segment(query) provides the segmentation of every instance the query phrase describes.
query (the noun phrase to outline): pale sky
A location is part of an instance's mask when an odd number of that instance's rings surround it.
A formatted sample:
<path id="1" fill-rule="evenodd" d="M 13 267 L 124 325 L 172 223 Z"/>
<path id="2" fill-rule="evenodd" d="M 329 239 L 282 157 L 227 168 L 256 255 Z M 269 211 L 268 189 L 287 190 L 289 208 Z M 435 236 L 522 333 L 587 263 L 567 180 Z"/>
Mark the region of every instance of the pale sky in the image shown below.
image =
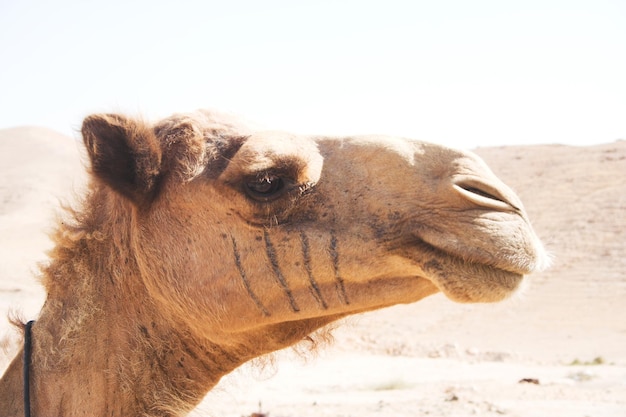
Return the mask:
<path id="1" fill-rule="evenodd" d="M 267 1 L 237 0 L 208 1 L 112 0 L 99 2 L 89 1 L 0 0 L 0 128 L 24 125 L 43 125 L 76 137 L 83 117 L 94 112 L 124 112 L 152 119 L 199 108 L 213 108 L 239 114 L 269 127 L 303 133 L 340 134 L 380 133 L 407 136 L 462 147 L 542 143 L 591 144 L 626 139 L 626 0 L 605 0 L 459 0 L 369 1 L 365 0 Z"/>

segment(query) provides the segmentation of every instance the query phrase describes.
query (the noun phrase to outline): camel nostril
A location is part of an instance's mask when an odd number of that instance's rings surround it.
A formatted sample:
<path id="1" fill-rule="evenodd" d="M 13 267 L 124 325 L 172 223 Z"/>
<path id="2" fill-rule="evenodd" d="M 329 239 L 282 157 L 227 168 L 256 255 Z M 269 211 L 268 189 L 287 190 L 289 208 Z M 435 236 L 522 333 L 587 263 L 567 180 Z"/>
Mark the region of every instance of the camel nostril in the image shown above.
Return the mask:
<path id="1" fill-rule="evenodd" d="M 484 197 L 503 202 L 506 202 L 502 199 L 497 197 L 483 190 L 479 189 L 478 188 L 469 186 L 470 187 L 465 187 L 461 184 L 460 187 L 467 191 L 471 193 L 477 194 Z"/>
<path id="2" fill-rule="evenodd" d="M 517 211 L 520 209 L 517 207 L 494 186 L 474 179 L 465 179 L 454 182 L 454 188 L 466 198 L 480 205 L 503 210 L 509 210 L 513 209 Z"/>

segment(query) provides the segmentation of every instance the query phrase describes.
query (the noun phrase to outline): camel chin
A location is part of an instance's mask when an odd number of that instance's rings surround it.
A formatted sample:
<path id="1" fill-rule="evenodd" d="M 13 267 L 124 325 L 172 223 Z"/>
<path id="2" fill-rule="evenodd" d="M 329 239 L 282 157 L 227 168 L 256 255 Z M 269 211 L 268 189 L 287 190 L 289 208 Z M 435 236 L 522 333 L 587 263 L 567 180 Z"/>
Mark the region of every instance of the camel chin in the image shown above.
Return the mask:
<path id="1" fill-rule="evenodd" d="M 435 285 L 439 288 L 446 297 L 455 302 L 462 303 L 493 303 L 502 301 L 515 295 L 523 285 L 525 281 L 524 275 L 492 268 L 484 267 L 486 273 L 479 278 L 471 277 L 464 282 L 465 277 L 456 277 L 446 282 L 437 281 Z M 468 292 L 465 288 L 467 284 L 472 285 L 472 290 Z M 489 276 L 488 280 L 483 280 L 484 276 Z"/>

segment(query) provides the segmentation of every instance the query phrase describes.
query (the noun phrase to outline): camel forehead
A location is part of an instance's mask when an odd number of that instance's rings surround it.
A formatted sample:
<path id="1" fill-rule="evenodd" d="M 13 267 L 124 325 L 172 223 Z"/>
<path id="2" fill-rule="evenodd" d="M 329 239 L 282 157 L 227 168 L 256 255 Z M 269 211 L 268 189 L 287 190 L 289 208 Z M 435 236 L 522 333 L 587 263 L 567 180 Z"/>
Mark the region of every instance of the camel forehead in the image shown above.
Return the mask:
<path id="1" fill-rule="evenodd" d="M 294 135 L 284 132 L 275 132 L 261 132 L 250 135 L 232 159 L 223 175 L 224 179 L 233 176 L 256 174 L 273 170 L 279 170 L 283 169 L 298 172 L 298 176 L 309 179 L 309 181 L 317 181 L 320 176 L 323 164 L 323 158 L 319 151 L 316 142 L 307 137 Z"/>
<path id="2" fill-rule="evenodd" d="M 372 149 L 381 152 L 389 153 L 406 161 L 411 165 L 414 165 L 416 156 L 424 154 L 424 146 L 426 142 L 416 140 L 397 137 L 378 135 L 365 135 L 346 138 L 341 140 L 343 146 L 349 145 L 353 147 L 357 153 L 362 149 Z"/>
<path id="3" fill-rule="evenodd" d="M 465 166 L 469 169 L 481 161 L 470 152 L 452 148 L 429 142 L 400 137 L 377 135 L 368 135 L 343 138 L 319 138 L 318 141 L 324 157 L 336 152 L 343 160 L 359 161 L 373 168 L 377 166 L 378 168 L 402 166 L 410 169 L 415 173 L 429 172 L 435 176 L 444 176 Z"/>

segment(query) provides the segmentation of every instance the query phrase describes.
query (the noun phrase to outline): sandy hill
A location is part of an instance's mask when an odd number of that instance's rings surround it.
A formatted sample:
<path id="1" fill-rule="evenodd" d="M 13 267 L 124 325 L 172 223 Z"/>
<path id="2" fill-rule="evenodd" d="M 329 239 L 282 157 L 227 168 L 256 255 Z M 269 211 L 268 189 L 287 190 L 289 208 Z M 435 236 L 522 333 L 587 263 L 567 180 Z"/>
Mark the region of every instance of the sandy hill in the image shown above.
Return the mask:
<path id="1" fill-rule="evenodd" d="M 51 246 L 47 234 L 53 224 L 53 220 L 61 201 L 68 201 L 85 176 L 82 167 L 78 142 L 70 138 L 48 129 L 36 127 L 24 127 L 11 129 L 0 130 L 0 315 L 5 316 L 8 309 L 13 308 L 31 316 L 37 313 L 43 299 L 43 292 L 36 281 L 37 263 L 45 259 L 45 251 Z M 6 320 L 1 320 L 0 328 L 6 329 Z"/>
<path id="2" fill-rule="evenodd" d="M 554 256 L 554 267 L 533 277 L 525 295 L 498 305 L 456 305 L 439 294 L 415 304 L 399 306 L 352 318 L 335 332 L 336 343 L 328 349 L 330 357 L 302 367 L 286 364 L 271 381 L 241 382 L 250 376 L 240 372 L 228 377 L 219 391 L 211 394 L 207 414 L 240 416 L 255 411 L 261 399 L 273 416 L 372 415 L 415 415 L 421 412 L 439 415 L 589 415 L 626 416 L 626 195 L 626 140 L 593 147 L 541 146 L 482 148 L 476 150 L 502 179 L 519 193 L 541 238 Z M 28 127 L 0 130 L 0 317 L 15 308 L 28 318 L 35 317 L 44 297 L 36 279 L 36 266 L 51 243 L 46 236 L 60 201 L 70 200 L 85 178 L 77 141 L 44 128 Z M 518 377 L 539 376 L 553 380 L 552 385 L 535 388 L 517 385 Z M 579 371 L 567 365 L 574 361 L 591 362 L 601 362 L 586 381 L 587 369 Z M 0 342 L 9 325 L 0 320 Z M 242 399 L 235 393 L 246 391 Z M 311 403 L 326 405 L 316 409 Z M 332 397 L 340 391 L 344 397 Z"/>

